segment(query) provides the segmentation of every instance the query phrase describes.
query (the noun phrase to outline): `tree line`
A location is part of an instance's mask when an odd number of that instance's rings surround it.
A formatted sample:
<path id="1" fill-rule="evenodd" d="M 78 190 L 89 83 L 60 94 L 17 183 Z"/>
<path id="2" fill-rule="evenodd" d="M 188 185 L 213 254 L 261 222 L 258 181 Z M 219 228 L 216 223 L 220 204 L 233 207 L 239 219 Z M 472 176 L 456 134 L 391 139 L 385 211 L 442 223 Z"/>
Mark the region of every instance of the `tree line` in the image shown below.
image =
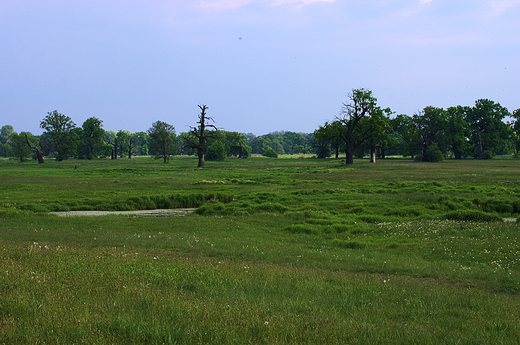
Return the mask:
<path id="1" fill-rule="evenodd" d="M 45 156 L 61 161 L 69 158 L 86 159 L 109 158 L 113 159 L 124 158 L 130 159 L 137 155 L 150 155 L 157 159 L 162 159 L 166 164 L 172 155 L 198 155 L 198 166 L 203 168 L 205 160 L 223 160 L 229 157 L 248 158 L 252 153 L 264 154 L 271 157 L 285 153 L 312 153 L 312 145 L 304 134 L 289 132 L 278 132 L 258 137 L 251 133 L 246 134 L 218 129 L 214 124 L 214 119 L 207 114 L 208 109 L 207 105 L 199 105 L 200 112 L 196 126 L 190 126 L 190 131 L 177 134 L 174 126 L 162 121 L 155 121 L 147 131 L 140 132 L 104 130 L 103 121 L 95 117 L 87 118 L 80 127 L 70 117 L 55 110 L 46 114 L 39 124 L 44 131 L 41 135 L 34 135 L 29 132 L 16 133 L 11 125 L 3 125 L 0 130 L 0 156 L 13 158 L 22 161 L 37 159 L 42 164 Z"/>
<path id="2" fill-rule="evenodd" d="M 315 154 L 318 158 L 337 157 L 345 153 L 345 164 L 353 164 L 354 158 L 369 156 L 371 162 L 389 155 L 400 155 L 422 161 L 440 161 L 446 158 L 461 159 L 471 157 L 488 160 L 498 154 L 514 154 L 518 157 L 520 150 L 520 108 L 511 113 L 498 103 L 487 99 L 478 99 L 473 107 L 459 105 L 445 109 L 428 106 L 411 116 L 402 114 L 396 115 L 388 108 L 381 108 L 370 90 L 353 89 L 334 121 L 326 122 L 312 133 L 297 133 L 289 131 L 274 132 L 260 136 L 223 130 L 216 127 L 206 105 L 198 105 L 200 112 L 195 126 L 191 126 L 188 132 L 176 133 L 174 126 L 162 121 L 155 121 L 146 132 L 116 131 L 103 129 L 103 121 L 95 117 L 88 118 L 78 127 L 71 118 L 54 110 L 41 119 L 40 126 L 44 131 L 39 137 L 28 132 L 17 133 L 11 125 L 4 125 L 0 130 L 0 156 L 13 158 L 22 161 L 36 159 L 42 164 L 45 156 L 61 160 L 72 158 L 85 159 L 108 158 L 131 158 L 137 155 L 150 155 L 167 163 L 172 155 L 197 155 L 199 167 L 203 167 L 205 160 L 223 160 L 229 157 L 247 158 L 252 154 L 261 154 L 268 157 L 276 157 L 280 154 Z"/>
<path id="3" fill-rule="evenodd" d="M 376 162 L 377 157 L 384 158 L 388 155 L 400 155 L 420 161 L 436 162 L 448 158 L 461 159 L 471 157 L 478 159 L 489 159 L 500 154 L 513 154 L 518 157 L 520 150 L 520 109 L 510 112 L 498 103 L 488 99 L 478 99 L 473 107 L 465 106 L 455 106 L 445 109 L 432 106 L 428 106 L 412 115 L 395 115 L 390 108 L 381 108 L 370 90 L 355 89 L 348 95 L 348 101 L 344 103 L 341 112 L 334 121 L 327 122 L 314 131 L 318 157 L 328 157 L 334 154 L 337 158 L 341 152 L 345 152 L 345 164 L 353 164 L 353 157 L 362 157 L 369 155 L 371 162 Z"/>

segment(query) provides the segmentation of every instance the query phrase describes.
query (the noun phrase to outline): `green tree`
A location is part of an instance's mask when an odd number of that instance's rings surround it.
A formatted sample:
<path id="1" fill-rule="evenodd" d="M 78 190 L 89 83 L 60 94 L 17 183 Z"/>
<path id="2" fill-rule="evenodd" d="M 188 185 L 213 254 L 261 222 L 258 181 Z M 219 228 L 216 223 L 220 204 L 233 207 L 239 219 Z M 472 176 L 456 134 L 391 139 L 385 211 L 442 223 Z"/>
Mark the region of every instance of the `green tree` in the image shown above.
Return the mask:
<path id="1" fill-rule="evenodd" d="M 344 143 L 340 135 L 343 129 L 341 121 L 335 121 L 333 122 L 327 122 L 322 126 L 315 130 L 313 134 L 316 142 L 316 146 L 317 154 L 318 158 L 325 158 L 330 156 L 330 152 L 334 151 L 336 160 L 339 156 L 339 152 L 344 150 Z"/>
<path id="2" fill-rule="evenodd" d="M 459 106 L 451 107 L 446 110 L 446 119 L 445 138 L 448 146 L 455 159 L 461 159 L 468 155 L 471 149 L 471 147 L 469 139 L 471 135 L 471 130 L 469 124 L 466 119 L 471 108 L 466 106 Z"/>
<path id="3" fill-rule="evenodd" d="M 520 108 L 512 112 L 511 116 L 513 120 L 510 124 L 514 135 L 515 147 L 515 157 L 519 157 L 520 153 Z"/>
<path id="4" fill-rule="evenodd" d="M 139 132 L 133 133 L 128 130 L 119 130 L 116 135 L 118 144 L 118 151 L 121 157 L 126 156 L 129 160 L 134 155 L 144 155 L 148 154 L 148 144 L 147 146 L 148 137 L 147 133 L 143 132 Z"/>
<path id="5" fill-rule="evenodd" d="M 285 131 L 282 135 L 282 142 L 284 149 L 285 153 L 292 154 L 296 154 L 307 153 L 311 150 L 307 140 L 301 133 L 297 133 L 289 131 Z"/>
<path id="6" fill-rule="evenodd" d="M 343 104 L 342 112 L 338 119 L 342 125 L 342 130 L 340 134 L 341 139 L 345 142 L 345 149 L 346 157 L 345 164 L 353 164 L 353 160 L 355 151 L 359 147 L 368 139 L 360 129 L 358 126 L 361 120 L 374 114 L 379 111 L 376 98 L 372 96 L 372 91 L 363 89 L 353 89 L 349 96 L 349 101 Z"/>
<path id="7" fill-rule="evenodd" d="M 36 139 L 31 133 L 26 132 L 22 132 L 19 134 L 13 131 L 10 136 L 9 142 L 10 146 L 9 156 L 14 158 L 22 162 L 30 160 L 33 156 L 33 151 L 28 144 L 28 139 L 35 143 Z"/>
<path id="8" fill-rule="evenodd" d="M 105 147 L 104 139 L 105 135 L 105 131 L 102 127 L 102 121 L 95 117 L 90 117 L 82 124 L 82 128 L 80 134 L 80 139 L 81 145 L 79 145 L 79 158 L 83 158 L 90 159 L 97 158 L 102 151 Z"/>
<path id="9" fill-rule="evenodd" d="M 420 155 L 421 150 L 421 146 L 420 142 L 417 138 L 417 133 L 415 124 L 414 119 L 410 116 L 403 114 L 401 114 L 390 120 L 391 125 L 393 130 L 393 136 L 397 142 L 395 146 L 396 150 L 405 157 L 409 156 L 413 158 L 418 155 Z"/>
<path id="10" fill-rule="evenodd" d="M 66 159 L 76 151 L 78 140 L 77 134 L 72 130 L 77 127 L 70 117 L 60 113 L 56 109 L 52 112 L 48 112 L 48 114 L 40 123 L 40 128 L 45 130 L 44 134 L 48 134 L 51 140 L 51 146 L 50 151 L 54 153 L 57 160 L 60 161 Z"/>
<path id="11" fill-rule="evenodd" d="M 112 159 L 117 159 L 118 151 L 118 146 L 117 133 L 113 130 L 107 130 L 104 135 L 105 149 L 105 154 L 107 157 L 109 153 L 111 158 Z"/>
<path id="12" fill-rule="evenodd" d="M 272 138 L 269 143 L 268 146 L 278 153 L 281 154 L 285 154 L 285 152 L 284 148 L 282 144 L 283 140 L 281 137 L 282 136 L 277 136 L 273 138 Z"/>
<path id="13" fill-rule="evenodd" d="M 195 149 L 196 148 L 193 148 L 194 137 L 192 133 L 188 132 L 181 132 L 178 136 L 179 150 L 180 154 L 185 155 L 196 155 L 197 153 Z"/>
<path id="14" fill-rule="evenodd" d="M 431 144 L 435 144 L 431 151 L 440 150 L 440 144 L 445 142 L 443 137 L 446 126 L 445 113 L 444 109 L 431 106 L 426 106 L 424 110 L 419 112 L 412 117 L 416 127 L 416 132 L 421 145 L 421 151 L 420 160 L 425 161 L 431 161 L 430 158 L 434 156 L 436 160 L 438 156 L 437 152 L 433 153 L 429 152 Z"/>
<path id="15" fill-rule="evenodd" d="M 148 134 L 145 132 L 134 132 L 133 136 L 135 140 L 135 154 L 138 155 L 148 155 L 149 150 L 148 145 Z M 178 150 L 178 138 L 176 138 L 176 145 L 177 145 L 176 149 Z"/>
<path id="16" fill-rule="evenodd" d="M 250 156 L 251 148 L 248 144 L 248 141 L 246 135 L 241 133 L 228 131 L 219 130 L 219 136 L 225 148 L 226 156 L 234 156 L 240 158 L 247 158 Z"/>
<path id="17" fill-rule="evenodd" d="M 252 148 L 252 152 L 261 154 L 269 147 L 276 151 L 278 154 L 282 154 L 286 153 L 283 142 L 284 140 L 282 133 L 284 132 L 273 132 L 268 134 L 259 136 L 254 138 L 251 143 Z"/>
<path id="18" fill-rule="evenodd" d="M 175 144 L 176 142 L 175 129 L 173 126 L 161 121 L 155 121 L 152 125 L 148 130 L 149 142 L 149 147 L 151 152 L 157 160 L 158 159 L 162 158 L 164 163 L 167 163 L 171 155 L 176 152 L 176 148 Z"/>
<path id="19" fill-rule="evenodd" d="M 8 142 L 9 142 L 11 135 L 14 131 L 14 130 L 13 126 L 9 125 L 5 125 L 1 127 L 0 132 L 0 156 L 4 157 L 8 157 L 9 156 L 10 146 Z"/>
<path id="20" fill-rule="evenodd" d="M 510 129 L 503 121 L 506 117 L 510 115 L 507 109 L 499 104 L 487 99 L 480 99 L 475 102 L 475 106 L 467 113 L 467 121 L 469 122 L 472 132 L 473 149 L 475 158 L 484 159 L 493 158 L 504 144 L 505 140 L 509 139 L 511 134 Z"/>
<path id="21" fill-rule="evenodd" d="M 363 133 L 363 138 L 367 138 L 366 143 L 367 144 L 370 156 L 370 163 L 376 163 L 376 150 L 379 149 L 382 153 L 381 155 L 384 159 L 384 149 L 391 144 L 392 140 L 391 134 L 392 130 L 389 117 L 392 112 L 389 108 L 383 109 L 376 107 L 370 116 L 361 120 L 360 124 L 360 128 Z"/>

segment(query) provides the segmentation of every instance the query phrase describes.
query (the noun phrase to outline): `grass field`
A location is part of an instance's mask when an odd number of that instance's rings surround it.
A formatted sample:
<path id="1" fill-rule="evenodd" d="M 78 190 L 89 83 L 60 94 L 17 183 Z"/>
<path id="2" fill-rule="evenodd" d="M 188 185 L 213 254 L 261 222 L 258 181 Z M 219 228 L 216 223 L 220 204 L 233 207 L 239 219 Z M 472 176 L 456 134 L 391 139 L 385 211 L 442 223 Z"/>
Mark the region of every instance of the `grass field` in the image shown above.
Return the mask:
<path id="1" fill-rule="evenodd" d="M 41 165 L 0 160 L 0 344 L 505 344 L 520 344 L 520 193 L 520 161 L 506 157 L 486 161 L 468 160 L 425 164 L 397 158 L 370 163 L 362 159 L 347 167 L 339 160 L 322 160 L 298 157 L 233 159 L 222 162 L 208 162 L 205 169 L 197 169 L 195 157 L 177 157 L 167 165 L 141 156 L 131 160 L 49 161 Z M 114 215 L 94 217 L 58 217 L 48 212 L 75 210 L 125 210 L 196 207 L 196 213 L 183 217 L 147 217 Z"/>

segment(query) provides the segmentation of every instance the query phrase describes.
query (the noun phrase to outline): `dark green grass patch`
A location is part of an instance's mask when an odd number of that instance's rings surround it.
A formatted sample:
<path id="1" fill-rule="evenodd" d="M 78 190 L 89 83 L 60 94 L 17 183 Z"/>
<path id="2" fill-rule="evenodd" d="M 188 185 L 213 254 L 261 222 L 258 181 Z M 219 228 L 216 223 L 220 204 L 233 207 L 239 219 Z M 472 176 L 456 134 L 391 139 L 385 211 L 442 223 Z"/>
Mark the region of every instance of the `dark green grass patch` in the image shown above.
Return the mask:
<path id="1" fill-rule="evenodd" d="M 503 221 L 503 219 L 497 215 L 479 211 L 464 210 L 460 211 L 456 211 L 445 214 L 441 218 L 449 220 L 465 221 L 482 222 L 492 222 Z"/>

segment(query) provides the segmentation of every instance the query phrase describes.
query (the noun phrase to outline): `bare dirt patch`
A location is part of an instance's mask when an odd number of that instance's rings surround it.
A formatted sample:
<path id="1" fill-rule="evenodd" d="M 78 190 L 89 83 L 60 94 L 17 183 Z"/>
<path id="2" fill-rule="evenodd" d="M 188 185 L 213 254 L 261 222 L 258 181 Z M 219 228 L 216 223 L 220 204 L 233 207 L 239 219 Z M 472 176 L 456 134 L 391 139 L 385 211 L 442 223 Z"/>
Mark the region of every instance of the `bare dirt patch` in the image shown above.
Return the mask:
<path id="1" fill-rule="evenodd" d="M 78 216 L 93 216 L 116 215 L 133 215 L 146 216 L 159 217 L 180 216 L 184 216 L 193 212 L 196 208 L 184 208 L 180 209 L 163 209 L 147 210 L 125 211 L 77 211 L 55 212 L 50 213 L 61 217 Z"/>

